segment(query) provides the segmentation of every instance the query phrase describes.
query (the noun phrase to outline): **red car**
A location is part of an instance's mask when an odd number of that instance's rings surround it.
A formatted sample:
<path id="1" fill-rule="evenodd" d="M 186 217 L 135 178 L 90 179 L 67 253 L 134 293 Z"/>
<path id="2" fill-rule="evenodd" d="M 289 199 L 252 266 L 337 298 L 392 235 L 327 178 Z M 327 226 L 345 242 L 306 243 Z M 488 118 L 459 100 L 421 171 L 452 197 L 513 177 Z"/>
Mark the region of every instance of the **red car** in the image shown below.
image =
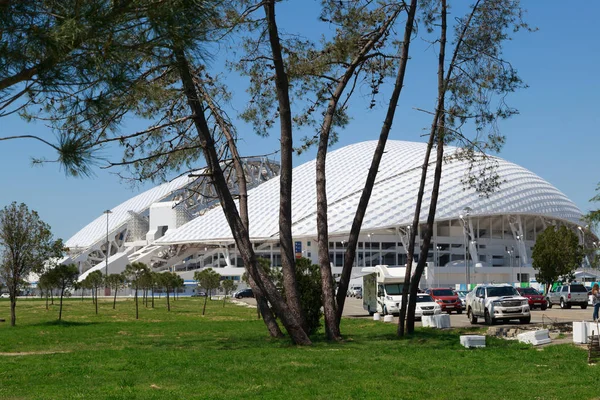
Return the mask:
<path id="1" fill-rule="evenodd" d="M 528 299 L 528 302 L 531 309 L 538 307 L 542 310 L 546 310 L 547 306 L 547 302 L 544 296 L 539 292 L 536 289 L 529 287 L 525 288 L 516 288 L 520 295 Z"/>
<path id="2" fill-rule="evenodd" d="M 431 288 L 426 291 L 441 308 L 443 313 L 444 312 L 450 313 L 455 310 L 458 314 L 462 314 L 462 303 L 458 296 L 454 290 L 447 288 Z"/>

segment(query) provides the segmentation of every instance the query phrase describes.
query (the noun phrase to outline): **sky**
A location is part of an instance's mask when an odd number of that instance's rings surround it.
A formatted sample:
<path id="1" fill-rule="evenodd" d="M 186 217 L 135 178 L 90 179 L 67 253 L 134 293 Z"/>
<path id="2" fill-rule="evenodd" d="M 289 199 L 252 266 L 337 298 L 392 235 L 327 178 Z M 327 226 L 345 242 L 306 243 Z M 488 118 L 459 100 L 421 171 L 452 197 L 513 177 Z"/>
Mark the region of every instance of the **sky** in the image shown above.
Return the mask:
<path id="1" fill-rule="evenodd" d="M 518 32 L 506 46 L 504 55 L 518 70 L 521 77 L 529 87 L 507 97 L 509 105 L 519 110 L 519 114 L 500 124 L 501 131 L 506 137 L 506 143 L 499 156 L 530 170 L 557 187 L 585 213 L 600 206 L 589 202 L 600 179 L 596 152 L 600 147 L 600 79 L 598 73 L 600 62 L 600 27 L 595 18 L 600 12 L 600 2 L 584 1 L 571 3 L 555 0 L 540 1 L 531 0 L 521 2 L 527 11 L 526 21 L 538 30 L 532 33 Z M 108 209 L 153 186 L 151 182 L 135 188 L 115 175 L 118 170 L 95 169 L 92 178 L 68 178 L 55 162 L 33 167 L 31 157 L 51 159 L 55 156 L 46 145 L 32 140 L 0 141 L 0 208 L 14 201 L 25 203 L 50 225 L 55 236 L 66 240 Z M 391 140 L 425 141 L 423 135 L 431 118 L 417 109 L 433 109 L 436 96 L 436 47 L 429 45 L 419 33 L 414 39 L 404 87 L 390 136 Z M 351 122 L 340 134 L 340 141 L 331 150 L 356 142 L 377 139 L 387 104 L 383 97 L 373 111 L 368 109 L 368 92 L 364 89 L 358 91 Z M 317 3 L 313 0 L 292 0 L 281 4 L 277 11 L 280 28 L 290 33 L 301 31 L 310 36 L 316 32 Z M 244 155 L 265 154 L 278 149 L 279 143 L 275 134 L 263 139 L 252 133 L 250 127 L 238 121 L 238 129 L 241 134 L 240 152 Z M 0 119 L 0 137 L 30 134 L 52 139 L 53 132 L 41 122 L 29 123 L 13 116 Z M 233 94 L 232 113 L 241 112 L 247 97 L 245 80 L 223 72 Z M 294 164 L 298 165 L 315 158 L 316 148 L 294 158 Z M 218 70 L 220 54 L 229 49 L 216 49 L 212 68 Z M 138 121 L 130 120 L 122 130 L 129 133 L 137 127 Z M 112 149 L 105 155 L 114 159 L 119 158 L 118 150 Z M 296 143 L 310 132 L 295 132 Z"/>

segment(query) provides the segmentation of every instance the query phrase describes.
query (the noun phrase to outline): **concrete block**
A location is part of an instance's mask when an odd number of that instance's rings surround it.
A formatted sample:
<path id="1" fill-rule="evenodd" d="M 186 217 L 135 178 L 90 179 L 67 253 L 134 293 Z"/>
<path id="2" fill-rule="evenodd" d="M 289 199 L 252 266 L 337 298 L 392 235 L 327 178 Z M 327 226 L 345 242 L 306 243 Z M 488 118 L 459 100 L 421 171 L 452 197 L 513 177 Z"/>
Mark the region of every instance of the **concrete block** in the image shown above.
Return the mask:
<path id="1" fill-rule="evenodd" d="M 439 315 L 434 315 L 435 327 L 438 328 L 451 328 L 450 317 L 448 314 L 437 314 Z"/>
<path id="2" fill-rule="evenodd" d="M 375 321 L 379 321 L 381 319 L 381 315 L 377 312 L 373 314 L 373 320 Z"/>
<path id="3" fill-rule="evenodd" d="M 581 322 L 573 322 L 573 341 L 574 343 L 585 344 L 587 343 L 588 331 L 588 323 L 583 321 Z"/>
<path id="4" fill-rule="evenodd" d="M 486 347 L 486 343 L 485 336 L 479 335 L 461 335 L 460 338 L 460 344 L 467 348 Z"/>
<path id="5" fill-rule="evenodd" d="M 522 333 L 516 336 L 519 342 L 532 344 L 533 345 L 539 345 L 549 343 L 552 341 L 549 337 L 549 330 L 544 329 L 540 330 Z"/>
<path id="6" fill-rule="evenodd" d="M 389 314 L 390 315 L 385 315 L 383 321 L 386 322 L 390 323 L 393 322 L 393 315 Z"/>
<path id="7" fill-rule="evenodd" d="M 435 326 L 434 316 L 423 316 L 422 319 L 422 326 L 425 327 L 435 327 L 436 325 Z"/>

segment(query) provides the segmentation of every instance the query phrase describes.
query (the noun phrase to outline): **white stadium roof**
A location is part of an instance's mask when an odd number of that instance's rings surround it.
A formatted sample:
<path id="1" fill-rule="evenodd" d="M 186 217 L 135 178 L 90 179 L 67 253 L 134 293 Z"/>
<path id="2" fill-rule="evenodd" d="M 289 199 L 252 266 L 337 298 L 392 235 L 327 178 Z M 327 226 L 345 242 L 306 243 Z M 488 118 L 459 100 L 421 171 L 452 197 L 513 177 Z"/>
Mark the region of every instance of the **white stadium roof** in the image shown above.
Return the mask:
<path id="1" fill-rule="evenodd" d="M 502 181 L 500 188 L 488 197 L 481 197 L 477 192 L 462 185 L 461 181 L 466 175 L 469 165 L 468 161 L 452 159 L 444 164 L 436 215 L 436 220 L 456 219 L 466 205 L 472 209 L 472 215 L 490 215 L 513 214 L 538 215 L 578 223 L 583 215 L 574 203 L 552 185 L 527 169 L 497 157 L 491 157 L 498 163 L 497 171 Z M 405 225 L 412 222 L 426 144 L 401 141 L 388 141 L 362 227 L 363 231 Z M 349 233 L 377 141 L 368 141 L 347 146 L 331 152 L 327 156 L 327 183 L 329 234 Z M 314 159 L 293 169 L 293 234 L 295 238 L 316 236 L 316 208 L 315 163 Z M 254 240 L 278 237 L 279 181 L 278 176 L 249 191 L 250 236 Z M 168 231 L 165 236 L 157 240 L 156 244 L 175 244 L 214 241 L 229 241 L 233 239 L 221 207 L 217 207 L 175 230 Z M 423 203 L 421 221 L 426 221 L 433 179 L 433 169 L 431 165 Z M 101 217 L 86 227 L 98 222 L 98 229 L 107 228 Z M 456 147 L 446 147 L 445 154 L 456 152 Z M 124 213 L 132 207 L 122 207 Z M 435 163 L 435 151 L 431 160 Z"/>
<path id="2" fill-rule="evenodd" d="M 162 200 L 170 195 L 175 191 L 183 187 L 194 179 L 187 176 L 183 176 L 148 190 L 130 199 L 111 209 L 111 213 L 108 219 L 108 230 L 112 232 L 113 230 L 118 228 L 129 219 L 131 218 L 129 211 L 140 213 L 147 209 L 154 203 Z M 69 248 L 83 248 L 91 246 L 97 241 L 105 237 L 107 229 L 107 219 L 106 215 L 102 214 L 66 241 L 65 246 Z"/>

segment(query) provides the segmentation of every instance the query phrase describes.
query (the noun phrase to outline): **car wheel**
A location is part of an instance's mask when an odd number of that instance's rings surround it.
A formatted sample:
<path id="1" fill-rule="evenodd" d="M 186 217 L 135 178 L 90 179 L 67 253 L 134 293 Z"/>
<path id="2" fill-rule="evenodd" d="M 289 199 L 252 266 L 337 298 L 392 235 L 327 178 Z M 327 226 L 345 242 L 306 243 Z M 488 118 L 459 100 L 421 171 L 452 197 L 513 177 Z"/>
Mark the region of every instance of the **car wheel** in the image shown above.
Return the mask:
<path id="1" fill-rule="evenodd" d="M 519 319 L 521 324 L 529 324 L 531 319 L 531 318 L 529 315 L 528 317 L 522 318 Z"/>
<path id="2" fill-rule="evenodd" d="M 583 304 L 585 305 L 581 305 L 581 309 L 587 309 L 587 304 Z"/>
<path id="3" fill-rule="evenodd" d="M 467 317 L 468 317 L 471 324 L 476 324 L 478 320 L 476 316 L 473 313 L 472 309 L 470 307 L 469 310 L 467 312 Z"/>
<path id="4" fill-rule="evenodd" d="M 243 296 L 239 295 L 234 296 L 237 298 L 235 299 L 241 299 L 241 297 Z"/>
<path id="5" fill-rule="evenodd" d="M 560 306 L 562 309 L 566 309 L 566 305 L 563 298 L 561 298 L 560 301 Z"/>
<path id="6" fill-rule="evenodd" d="M 547 303 L 547 308 L 551 309 L 552 307 L 552 303 L 549 298 L 546 299 Z"/>
<path id="7" fill-rule="evenodd" d="M 372 312 L 369 305 L 367 308 L 367 309 L 370 316 L 373 316 L 374 314 L 373 310 Z"/>
<path id="8" fill-rule="evenodd" d="M 485 323 L 488 325 L 493 325 L 494 321 L 489 312 L 486 308 L 484 314 Z"/>
<path id="9" fill-rule="evenodd" d="M 462 309 L 459 309 L 455 312 L 457 312 L 457 314 L 462 314 Z"/>
<path id="10" fill-rule="evenodd" d="M 543 303 L 545 304 L 542 304 L 540 308 L 541 308 L 542 311 L 546 310 L 547 306 L 547 303 Z"/>

